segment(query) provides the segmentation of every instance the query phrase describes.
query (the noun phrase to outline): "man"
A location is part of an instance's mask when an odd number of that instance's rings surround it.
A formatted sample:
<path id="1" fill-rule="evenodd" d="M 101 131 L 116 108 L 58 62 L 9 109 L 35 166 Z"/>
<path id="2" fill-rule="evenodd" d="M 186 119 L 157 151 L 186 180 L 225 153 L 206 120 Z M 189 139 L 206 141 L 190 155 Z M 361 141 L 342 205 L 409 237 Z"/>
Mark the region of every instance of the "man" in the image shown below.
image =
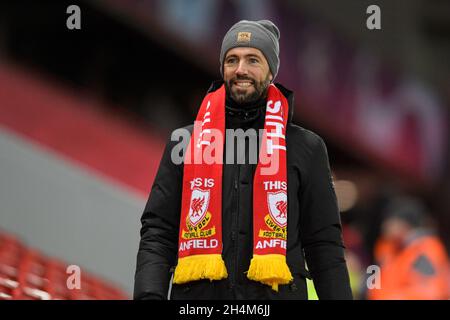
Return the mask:
<path id="1" fill-rule="evenodd" d="M 407 197 L 401 197 L 392 201 L 387 210 L 385 219 L 382 225 L 382 234 L 375 247 L 375 256 L 376 262 L 381 268 L 381 277 L 380 288 L 368 290 L 367 295 L 369 299 L 393 300 L 411 300 L 442 299 L 446 300 L 450 298 L 449 278 L 449 264 L 447 254 L 444 246 L 439 238 L 429 230 L 424 228 L 425 210 L 422 204 L 417 200 Z"/>
<path id="2" fill-rule="evenodd" d="M 293 108 L 293 93 L 279 84 L 272 84 L 279 69 L 279 29 L 269 20 L 253 21 L 243 20 L 232 26 L 223 39 L 220 57 L 222 81 L 213 83 L 200 107 L 195 125 L 186 127 L 191 138 L 184 156 L 184 163 L 176 164 L 173 159 L 179 140 L 168 142 L 142 218 L 141 240 L 137 260 L 134 299 L 167 299 L 172 275 L 173 281 L 169 295 L 171 299 L 307 299 L 306 278 L 311 276 L 320 299 L 352 299 L 344 256 L 340 220 L 325 144 L 319 136 L 292 123 Z M 222 162 L 194 161 L 197 155 L 205 156 L 209 150 L 213 158 Z M 244 144 L 243 153 L 237 146 L 240 142 Z M 256 150 L 251 144 L 260 141 Z M 230 138 L 229 129 L 236 134 Z"/>

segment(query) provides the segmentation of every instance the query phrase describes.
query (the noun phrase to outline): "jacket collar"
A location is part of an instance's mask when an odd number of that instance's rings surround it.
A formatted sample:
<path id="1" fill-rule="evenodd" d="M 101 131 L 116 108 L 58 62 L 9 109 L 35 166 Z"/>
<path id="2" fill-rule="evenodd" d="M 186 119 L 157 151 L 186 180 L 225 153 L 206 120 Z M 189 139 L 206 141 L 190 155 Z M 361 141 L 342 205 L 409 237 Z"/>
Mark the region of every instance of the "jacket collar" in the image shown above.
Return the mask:
<path id="1" fill-rule="evenodd" d="M 274 83 L 275 85 L 281 92 L 284 95 L 288 102 L 289 110 L 288 123 L 292 122 L 294 110 L 294 95 L 293 91 L 289 90 L 279 83 Z M 215 91 L 221 87 L 224 82 L 223 80 L 215 80 L 217 81 L 213 81 L 207 92 L 208 93 L 214 92 Z"/>

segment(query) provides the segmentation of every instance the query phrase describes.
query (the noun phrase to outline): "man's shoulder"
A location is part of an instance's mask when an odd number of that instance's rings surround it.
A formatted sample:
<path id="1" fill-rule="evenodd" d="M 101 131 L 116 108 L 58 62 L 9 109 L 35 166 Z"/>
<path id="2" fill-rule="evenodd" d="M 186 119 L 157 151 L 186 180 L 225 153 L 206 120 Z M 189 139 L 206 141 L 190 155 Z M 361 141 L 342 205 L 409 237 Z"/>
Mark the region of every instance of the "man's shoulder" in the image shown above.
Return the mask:
<path id="1" fill-rule="evenodd" d="M 316 133 L 310 130 L 298 125 L 293 123 L 289 123 L 287 130 L 287 140 L 295 144 L 300 144 L 303 146 L 310 148 L 315 148 L 319 145 L 324 145 L 324 141 L 322 137 Z"/>
<path id="2" fill-rule="evenodd" d="M 174 139 L 178 141 L 179 137 L 189 136 L 192 134 L 193 130 L 194 124 L 190 124 L 182 127 L 179 127 L 173 130 L 169 133 L 169 140 L 174 141 Z"/>
<path id="3" fill-rule="evenodd" d="M 189 141 L 193 130 L 193 124 L 192 124 L 174 129 L 171 132 L 170 130 L 168 136 L 167 134 L 166 145 L 166 149 L 171 149 L 182 141 Z"/>
<path id="4" fill-rule="evenodd" d="M 173 130 L 174 131 L 181 130 L 185 130 L 192 131 L 194 124 L 192 123 L 189 124 L 181 127 L 179 127 Z"/>

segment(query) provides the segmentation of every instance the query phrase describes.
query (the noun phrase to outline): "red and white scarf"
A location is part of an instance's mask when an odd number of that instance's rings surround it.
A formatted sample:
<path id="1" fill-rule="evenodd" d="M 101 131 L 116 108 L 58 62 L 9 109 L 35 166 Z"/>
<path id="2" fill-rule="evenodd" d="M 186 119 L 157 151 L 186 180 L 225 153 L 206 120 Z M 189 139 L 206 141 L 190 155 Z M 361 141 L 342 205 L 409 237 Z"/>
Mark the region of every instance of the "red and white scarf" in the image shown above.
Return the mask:
<path id="1" fill-rule="evenodd" d="M 178 262 L 174 275 L 174 283 L 179 284 L 202 279 L 219 280 L 227 277 L 227 271 L 222 256 L 222 175 L 223 151 L 225 138 L 225 88 L 223 84 L 219 89 L 206 95 L 200 107 L 184 160 L 183 190 L 179 240 Z M 268 89 L 268 93 L 264 128 L 260 152 L 253 183 L 253 220 L 254 228 L 253 255 L 247 275 L 249 279 L 269 285 L 278 292 L 278 284 L 287 284 L 293 279 L 286 261 L 287 229 L 287 211 L 286 130 L 289 111 L 287 100 L 275 85 L 271 84 Z"/>

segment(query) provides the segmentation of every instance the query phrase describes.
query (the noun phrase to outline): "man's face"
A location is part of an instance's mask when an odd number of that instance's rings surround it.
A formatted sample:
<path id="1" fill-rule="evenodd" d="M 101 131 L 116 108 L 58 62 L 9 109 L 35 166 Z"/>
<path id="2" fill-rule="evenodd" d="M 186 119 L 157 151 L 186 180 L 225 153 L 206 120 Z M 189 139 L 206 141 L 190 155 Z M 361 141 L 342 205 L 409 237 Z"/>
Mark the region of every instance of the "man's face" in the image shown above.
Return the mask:
<path id="1" fill-rule="evenodd" d="M 238 103 L 250 103 L 256 101 L 266 95 L 268 86 L 273 78 L 270 72 L 267 60 L 259 49 L 247 47 L 238 47 L 228 51 L 225 57 L 223 67 L 223 74 L 226 88 L 229 96 Z"/>
<path id="2" fill-rule="evenodd" d="M 402 242 L 407 236 L 411 228 L 408 223 L 404 221 L 401 219 L 394 217 L 393 217 L 386 219 L 382 224 L 382 233 L 385 238 L 391 240 Z"/>

